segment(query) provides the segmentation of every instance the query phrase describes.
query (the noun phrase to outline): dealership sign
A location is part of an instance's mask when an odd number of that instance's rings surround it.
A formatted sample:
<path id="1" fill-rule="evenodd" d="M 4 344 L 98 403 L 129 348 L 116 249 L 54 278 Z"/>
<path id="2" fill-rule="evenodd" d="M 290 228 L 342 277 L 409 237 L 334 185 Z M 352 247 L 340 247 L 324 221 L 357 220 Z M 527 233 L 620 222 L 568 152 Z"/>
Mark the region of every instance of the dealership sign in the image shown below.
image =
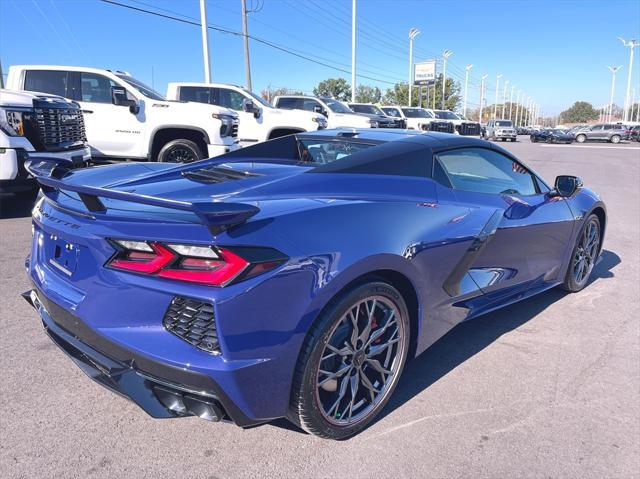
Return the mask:
<path id="1" fill-rule="evenodd" d="M 436 72 L 436 60 L 431 60 L 423 62 L 414 64 L 414 85 L 427 85 L 431 84 L 435 82 Z"/>

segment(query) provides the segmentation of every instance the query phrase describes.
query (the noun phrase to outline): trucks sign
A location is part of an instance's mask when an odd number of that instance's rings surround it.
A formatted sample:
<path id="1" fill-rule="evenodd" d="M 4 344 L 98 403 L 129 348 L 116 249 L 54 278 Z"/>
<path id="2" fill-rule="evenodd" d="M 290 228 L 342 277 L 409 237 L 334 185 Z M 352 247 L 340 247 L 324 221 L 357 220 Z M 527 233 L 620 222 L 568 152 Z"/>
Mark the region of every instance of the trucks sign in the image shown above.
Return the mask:
<path id="1" fill-rule="evenodd" d="M 414 64 L 414 85 L 429 85 L 435 83 L 436 71 L 436 60 L 431 60 L 423 62 Z"/>

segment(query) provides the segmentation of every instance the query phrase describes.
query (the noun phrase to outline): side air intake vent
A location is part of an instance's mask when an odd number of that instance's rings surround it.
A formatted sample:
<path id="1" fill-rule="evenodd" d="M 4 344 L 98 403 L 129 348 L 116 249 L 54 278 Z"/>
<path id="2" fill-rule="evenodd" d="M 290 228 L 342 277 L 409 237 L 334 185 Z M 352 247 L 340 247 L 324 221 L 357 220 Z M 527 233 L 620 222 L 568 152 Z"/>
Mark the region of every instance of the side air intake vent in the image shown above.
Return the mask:
<path id="1" fill-rule="evenodd" d="M 228 181 L 245 179 L 250 177 L 261 176 L 257 174 L 240 171 L 229 168 L 214 166 L 211 166 L 198 169 L 186 171 L 181 174 L 188 179 L 204 183 L 220 183 Z"/>
<path id="2" fill-rule="evenodd" d="M 196 347 L 205 351 L 216 354 L 220 354 L 219 344 L 217 334 L 215 322 L 213 305 L 202 301 L 177 296 L 172 301 L 167 311 L 163 320 L 164 327 L 172 333 Z"/>

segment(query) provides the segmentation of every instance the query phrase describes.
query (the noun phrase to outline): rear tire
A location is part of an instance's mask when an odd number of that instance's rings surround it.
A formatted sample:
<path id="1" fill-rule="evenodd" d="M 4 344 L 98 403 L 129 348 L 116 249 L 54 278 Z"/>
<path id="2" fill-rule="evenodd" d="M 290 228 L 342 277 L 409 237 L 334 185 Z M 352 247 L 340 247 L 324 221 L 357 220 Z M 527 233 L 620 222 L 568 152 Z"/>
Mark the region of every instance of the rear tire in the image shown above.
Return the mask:
<path id="1" fill-rule="evenodd" d="M 340 297 L 324 311 L 307 335 L 295 370 L 288 418 L 311 434 L 330 439 L 345 439 L 362 431 L 382 410 L 394 391 L 405 363 L 409 346 L 410 331 L 408 310 L 401 294 L 389 284 L 379 281 L 371 281 L 354 288 Z"/>
<path id="2" fill-rule="evenodd" d="M 158 162 L 179 163 L 190 163 L 204 158 L 203 154 L 198 145 L 194 141 L 183 139 L 177 139 L 169 142 L 164 145 L 158 154 L 157 160 Z"/>
<path id="3" fill-rule="evenodd" d="M 614 144 L 618 144 L 621 140 L 621 137 L 618 135 L 614 135 L 610 138 L 610 142 Z"/>
<path id="4" fill-rule="evenodd" d="M 562 288 L 569 292 L 577 292 L 584 288 L 588 282 L 591 273 L 599 255 L 602 238 L 600 221 L 597 215 L 591 214 L 583 226 L 576 240 L 564 282 Z"/>
<path id="5" fill-rule="evenodd" d="M 576 136 L 575 140 L 579 143 L 584 143 L 586 140 L 586 135 L 582 134 L 580 134 Z"/>

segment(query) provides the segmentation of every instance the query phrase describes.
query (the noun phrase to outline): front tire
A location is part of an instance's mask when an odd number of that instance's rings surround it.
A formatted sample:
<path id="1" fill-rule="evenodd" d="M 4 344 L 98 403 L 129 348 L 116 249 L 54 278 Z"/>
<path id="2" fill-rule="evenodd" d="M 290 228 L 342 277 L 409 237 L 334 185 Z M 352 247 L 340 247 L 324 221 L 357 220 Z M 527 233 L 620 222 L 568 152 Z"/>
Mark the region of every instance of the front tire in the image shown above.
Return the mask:
<path id="1" fill-rule="evenodd" d="M 290 408 L 288 418 L 308 432 L 323 438 L 344 439 L 359 433 L 376 417 L 388 401 L 395 389 L 406 360 L 410 337 L 409 314 L 403 297 L 394 287 L 382 281 L 371 281 L 353 289 L 334 302 L 320 317 L 307 336 L 295 371 Z"/>
<path id="2" fill-rule="evenodd" d="M 177 139 L 169 142 L 164 145 L 158 154 L 157 160 L 158 162 L 179 163 L 190 163 L 204 158 L 199 146 L 194 141 L 183 139 Z"/>
<path id="3" fill-rule="evenodd" d="M 582 134 L 578 135 L 577 135 L 575 139 L 577 143 L 584 143 L 586 140 L 586 135 Z"/>
<path id="4" fill-rule="evenodd" d="M 597 215 L 591 214 L 585 223 L 577 238 L 573 251 L 563 286 L 566 291 L 573 292 L 579 291 L 585 287 L 597 260 L 600 250 L 602 238 L 600 221 Z"/>
<path id="5" fill-rule="evenodd" d="M 621 137 L 618 135 L 613 135 L 610 140 L 610 142 L 614 144 L 618 144 L 621 140 Z"/>

